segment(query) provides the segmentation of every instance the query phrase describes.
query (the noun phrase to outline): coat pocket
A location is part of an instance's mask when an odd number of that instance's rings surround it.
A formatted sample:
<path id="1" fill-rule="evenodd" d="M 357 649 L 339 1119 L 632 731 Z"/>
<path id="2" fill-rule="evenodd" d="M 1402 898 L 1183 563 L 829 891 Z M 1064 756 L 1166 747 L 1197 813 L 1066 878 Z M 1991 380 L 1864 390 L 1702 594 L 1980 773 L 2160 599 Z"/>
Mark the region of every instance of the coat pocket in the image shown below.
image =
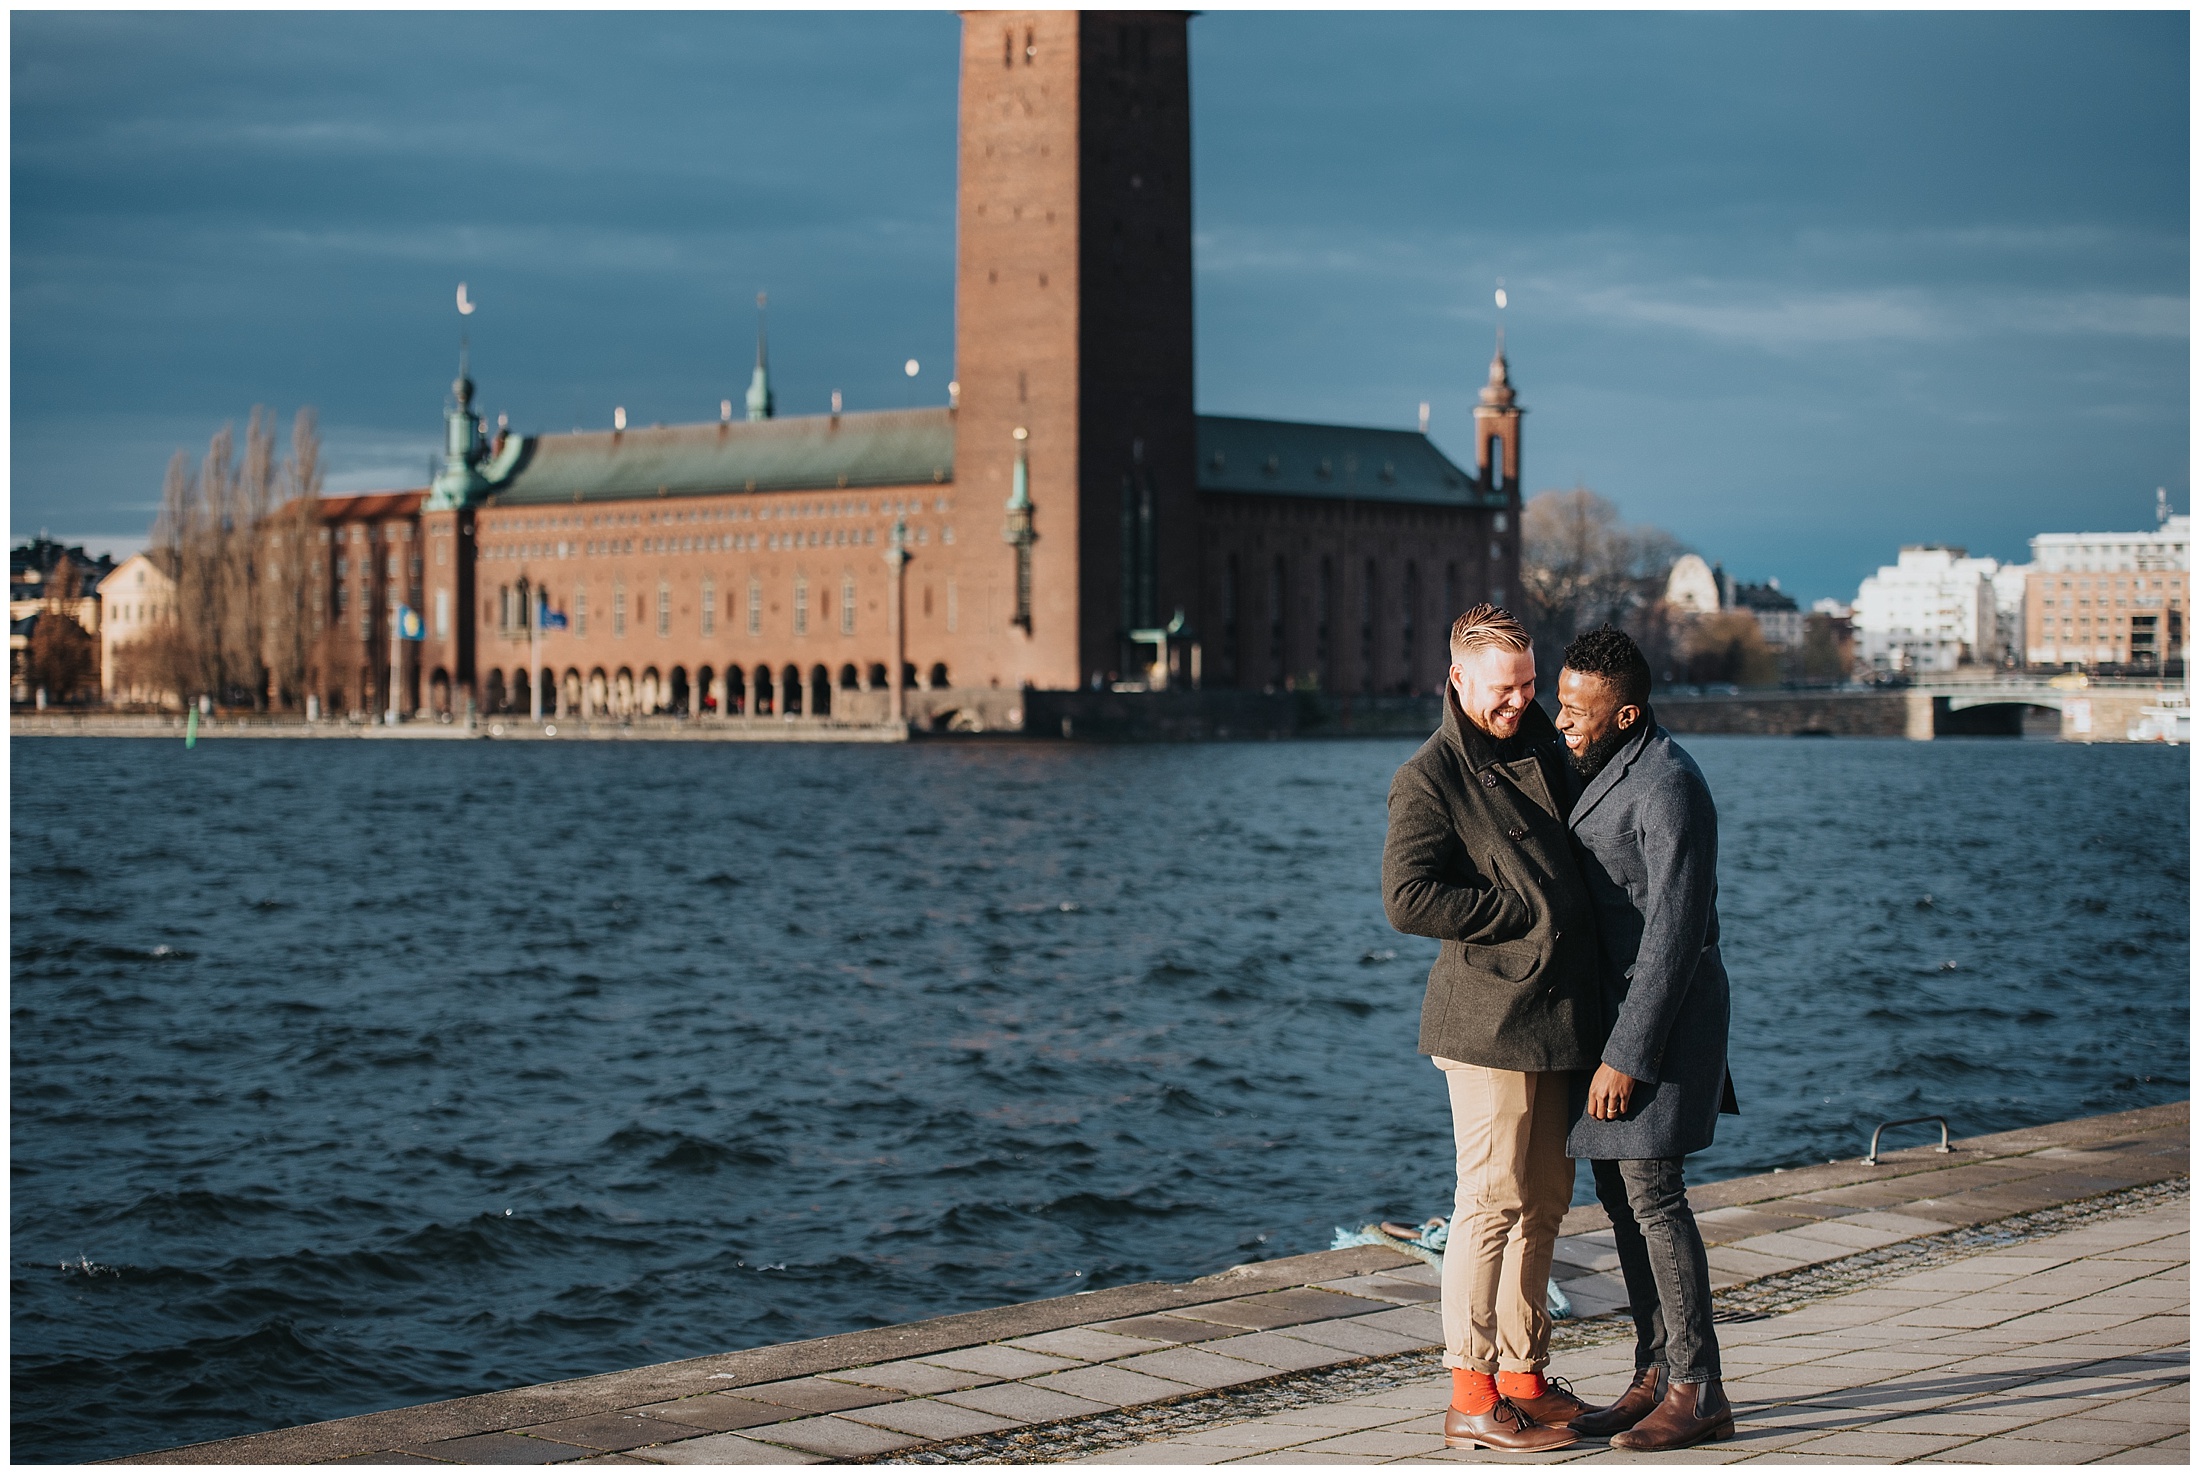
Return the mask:
<path id="1" fill-rule="evenodd" d="M 1519 982 L 1530 978 L 1543 962 L 1543 949 L 1533 941 L 1523 940 L 1496 945 L 1462 944 L 1462 960 L 1469 969 L 1490 974 L 1510 982 Z"/>

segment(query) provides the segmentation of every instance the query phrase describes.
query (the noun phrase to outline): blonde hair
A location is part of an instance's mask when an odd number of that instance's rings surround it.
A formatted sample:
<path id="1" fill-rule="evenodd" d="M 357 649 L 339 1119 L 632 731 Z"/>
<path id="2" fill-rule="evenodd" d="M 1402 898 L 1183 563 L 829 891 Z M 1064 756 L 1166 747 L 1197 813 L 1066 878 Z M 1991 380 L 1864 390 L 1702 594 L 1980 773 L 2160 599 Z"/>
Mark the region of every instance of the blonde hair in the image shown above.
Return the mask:
<path id="1" fill-rule="evenodd" d="M 1490 646 L 1513 651 L 1530 649 L 1530 638 L 1521 623 L 1508 611 L 1492 604 L 1483 603 L 1474 606 L 1458 617 L 1451 630 L 1449 644 L 1455 660 Z"/>

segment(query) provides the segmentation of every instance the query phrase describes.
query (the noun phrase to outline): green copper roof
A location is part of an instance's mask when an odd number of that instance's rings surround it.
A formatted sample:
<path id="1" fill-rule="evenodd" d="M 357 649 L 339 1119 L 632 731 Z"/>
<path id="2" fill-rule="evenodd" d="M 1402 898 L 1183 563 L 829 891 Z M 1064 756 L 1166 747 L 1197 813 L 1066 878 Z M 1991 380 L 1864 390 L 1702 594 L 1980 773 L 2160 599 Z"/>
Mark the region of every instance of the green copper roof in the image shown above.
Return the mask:
<path id="1" fill-rule="evenodd" d="M 952 480 L 954 461 L 954 411 L 938 408 L 681 425 L 529 437 L 511 469 L 492 486 L 489 501 L 503 505 L 793 490 L 925 484 Z"/>
<path id="2" fill-rule="evenodd" d="M 1310 497 L 1455 506 L 1506 506 L 1507 498 L 1478 491 L 1472 474 L 1455 465 L 1424 434 L 1414 431 L 1207 415 L 1197 418 L 1198 488 L 1209 493 Z"/>

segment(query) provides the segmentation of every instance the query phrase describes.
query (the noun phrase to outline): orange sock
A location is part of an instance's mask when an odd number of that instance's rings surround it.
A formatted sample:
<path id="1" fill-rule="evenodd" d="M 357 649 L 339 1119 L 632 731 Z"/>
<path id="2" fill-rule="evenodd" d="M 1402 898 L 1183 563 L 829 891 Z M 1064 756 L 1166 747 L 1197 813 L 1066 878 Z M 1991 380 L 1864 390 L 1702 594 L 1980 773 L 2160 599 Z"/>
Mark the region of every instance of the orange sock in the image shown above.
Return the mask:
<path id="1" fill-rule="evenodd" d="M 1451 1406 L 1461 1412 L 1472 1415 L 1488 1414 L 1496 1406 L 1498 1399 L 1498 1383 L 1490 1374 L 1455 1368 L 1452 1372 L 1453 1392 Z"/>
<path id="2" fill-rule="evenodd" d="M 1537 1372 L 1502 1372 L 1496 1377 L 1495 1386 L 1498 1393 L 1509 1399 L 1533 1399 L 1542 1397 L 1547 1390 L 1544 1378 Z"/>

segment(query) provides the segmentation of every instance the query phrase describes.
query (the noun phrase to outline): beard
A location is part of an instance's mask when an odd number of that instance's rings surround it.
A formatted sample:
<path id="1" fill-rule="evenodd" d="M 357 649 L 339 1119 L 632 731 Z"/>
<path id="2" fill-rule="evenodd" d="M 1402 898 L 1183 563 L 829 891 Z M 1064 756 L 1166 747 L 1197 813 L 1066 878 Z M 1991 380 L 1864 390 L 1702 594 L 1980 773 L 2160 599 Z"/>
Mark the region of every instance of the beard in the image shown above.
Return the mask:
<path id="1" fill-rule="evenodd" d="M 1632 733 L 1615 725 L 1598 737 L 1569 752 L 1569 760 L 1577 772 L 1585 780 L 1594 778 L 1628 740 Z"/>

